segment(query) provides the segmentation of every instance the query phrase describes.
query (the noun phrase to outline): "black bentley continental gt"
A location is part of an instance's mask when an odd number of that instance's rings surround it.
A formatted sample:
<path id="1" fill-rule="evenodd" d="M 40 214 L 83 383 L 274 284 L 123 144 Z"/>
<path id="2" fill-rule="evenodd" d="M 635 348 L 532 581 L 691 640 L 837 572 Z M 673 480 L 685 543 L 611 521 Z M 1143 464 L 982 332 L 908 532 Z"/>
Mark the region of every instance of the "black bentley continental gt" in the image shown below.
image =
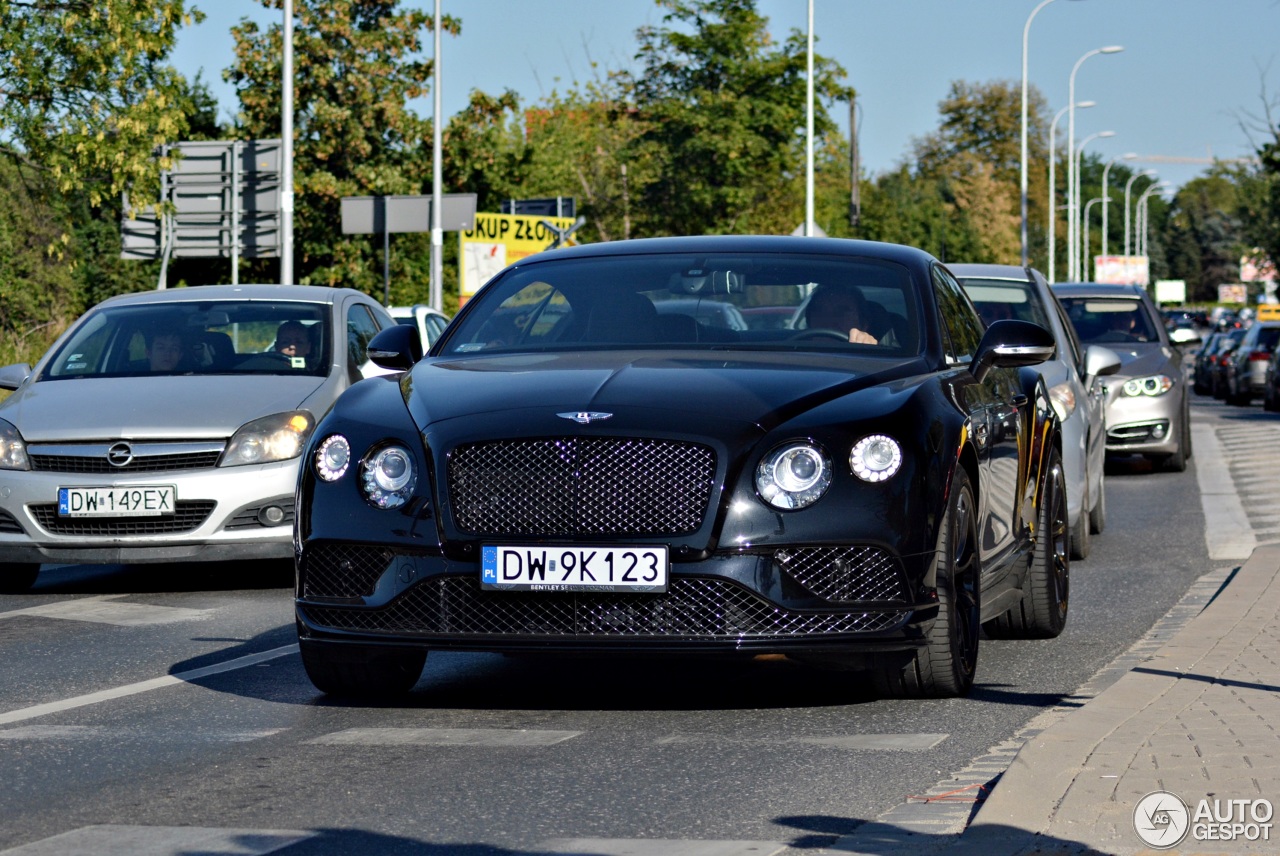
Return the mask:
<path id="1" fill-rule="evenodd" d="M 369 697 L 406 692 L 416 683 L 431 649 L 502 652 L 775 654 L 845 671 L 887 695 L 927 697 L 962 695 L 973 686 L 981 627 L 991 636 L 1047 638 L 1061 633 L 1069 604 L 1068 530 L 1058 422 L 1035 365 L 1054 354 L 1054 338 L 1041 327 L 1012 319 L 985 327 L 954 277 L 929 254 L 895 244 L 789 237 L 690 237 L 623 241 L 545 252 L 507 267 L 474 297 L 424 357 L 413 327 L 385 329 L 369 346 L 369 358 L 402 374 L 362 381 L 343 394 L 310 437 L 299 482 L 296 530 L 296 611 L 302 658 L 311 681 L 325 693 Z M 700 300 L 747 310 L 769 307 L 787 322 L 761 330 L 719 325 L 724 313 L 699 312 Z"/>

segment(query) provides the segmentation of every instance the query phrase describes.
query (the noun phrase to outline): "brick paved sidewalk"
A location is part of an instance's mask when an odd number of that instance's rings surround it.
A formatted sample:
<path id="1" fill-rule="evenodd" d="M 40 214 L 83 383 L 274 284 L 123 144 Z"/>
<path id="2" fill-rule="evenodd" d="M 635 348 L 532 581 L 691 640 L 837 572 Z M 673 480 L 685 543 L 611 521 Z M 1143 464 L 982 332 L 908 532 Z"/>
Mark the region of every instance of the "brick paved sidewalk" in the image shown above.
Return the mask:
<path id="1" fill-rule="evenodd" d="M 946 852 L 999 856 L 1003 854 L 1280 853 L 1280 817 L 1274 818 L 1270 841 L 1198 841 L 1190 834 L 1173 850 L 1148 849 L 1134 831 L 1133 814 L 1140 799 L 1154 791 L 1167 791 L 1180 797 L 1194 815 L 1200 800 L 1248 800 L 1263 798 L 1280 805 L 1280 544 L 1259 547 L 1218 596 L 1147 662 L 1131 671 L 1089 703 L 1025 744 L 960 840 Z"/>

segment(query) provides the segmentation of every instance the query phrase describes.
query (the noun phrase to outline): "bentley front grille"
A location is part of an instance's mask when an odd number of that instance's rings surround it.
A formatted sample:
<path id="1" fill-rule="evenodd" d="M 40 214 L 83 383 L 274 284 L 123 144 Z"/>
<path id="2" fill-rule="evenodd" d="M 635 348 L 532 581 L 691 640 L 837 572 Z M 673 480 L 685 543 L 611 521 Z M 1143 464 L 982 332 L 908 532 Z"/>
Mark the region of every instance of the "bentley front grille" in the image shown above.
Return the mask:
<path id="1" fill-rule="evenodd" d="M 907 594 L 900 561 L 889 552 L 873 547 L 816 547 L 812 548 L 791 548 L 775 552 L 775 560 L 780 568 L 808 591 L 830 602 L 884 601 L 889 602 L 908 602 Z"/>
<path id="2" fill-rule="evenodd" d="M 475 444 L 456 448 L 448 458 L 448 489 L 458 527 L 466 533 L 511 536 L 563 536 L 586 535 L 650 536 L 690 534 L 700 528 L 710 500 L 716 465 L 714 452 L 706 446 L 673 441 L 631 438 L 564 438 Z"/>
<path id="3" fill-rule="evenodd" d="M 730 581 L 721 579 L 687 578 L 672 580 L 669 592 L 653 595 L 594 593 L 491 592 L 482 590 L 475 576 L 439 576 L 424 581 L 379 609 L 302 604 L 306 613 L 318 625 L 336 630 L 380 634 L 440 635 L 499 637 L 557 637 L 563 639 L 622 638 L 660 638 L 719 641 L 770 640 L 874 632 L 892 627 L 904 618 L 900 612 L 802 612 L 783 609 Z"/>
<path id="4" fill-rule="evenodd" d="M 302 593 L 304 598 L 357 598 L 371 595 L 379 578 L 397 556 L 389 549 L 382 547 L 335 544 L 309 545 L 304 551 L 301 566 Z"/>
<path id="5" fill-rule="evenodd" d="M 157 516 L 89 518 L 83 517 L 60 517 L 57 503 L 30 505 L 30 510 L 40 526 L 48 532 L 59 535 L 90 536 L 128 536 L 183 533 L 196 529 L 209 517 L 216 505 L 216 501 L 177 501 L 174 514 Z"/>

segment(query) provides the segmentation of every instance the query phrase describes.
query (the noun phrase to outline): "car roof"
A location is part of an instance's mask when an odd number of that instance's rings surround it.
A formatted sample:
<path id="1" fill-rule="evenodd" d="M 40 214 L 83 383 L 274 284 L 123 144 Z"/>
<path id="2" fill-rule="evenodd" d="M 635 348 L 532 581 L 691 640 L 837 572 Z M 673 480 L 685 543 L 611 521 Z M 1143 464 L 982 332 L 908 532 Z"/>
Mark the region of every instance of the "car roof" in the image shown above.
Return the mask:
<path id="1" fill-rule="evenodd" d="M 1132 298 L 1140 297 L 1146 294 L 1145 289 L 1140 286 L 1132 284 L 1119 284 L 1088 282 L 1066 282 L 1053 284 L 1053 288 L 1060 297 L 1099 297 Z"/>
<path id="2" fill-rule="evenodd" d="M 1032 282 L 1033 278 L 1026 268 L 1014 265 L 983 263 L 947 263 L 947 268 L 958 278 L 971 278 L 1002 279 L 1023 282 Z"/>
<path id="3" fill-rule="evenodd" d="M 239 284 L 235 285 L 211 285 L 147 291 L 115 296 L 102 302 L 117 306 L 124 304 L 144 304 L 158 302 L 181 302 L 236 299 L 241 300 L 279 300 L 324 303 L 335 303 L 344 295 L 363 295 L 363 293 L 349 288 L 322 286 L 267 284 Z"/>
<path id="4" fill-rule="evenodd" d="M 934 257 L 922 250 L 902 245 L 881 242 L 839 238 L 826 238 L 768 235 L 708 235 L 634 239 L 596 243 L 545 251 L 515 262 L 513 267 L 572 258 L 603 257 L 639 254 L 682 253 L 727 253 L 742 252 L 830 254 L 868 257 L 900 262 L 905 265 L 917 265 L 933 261 Z"/>

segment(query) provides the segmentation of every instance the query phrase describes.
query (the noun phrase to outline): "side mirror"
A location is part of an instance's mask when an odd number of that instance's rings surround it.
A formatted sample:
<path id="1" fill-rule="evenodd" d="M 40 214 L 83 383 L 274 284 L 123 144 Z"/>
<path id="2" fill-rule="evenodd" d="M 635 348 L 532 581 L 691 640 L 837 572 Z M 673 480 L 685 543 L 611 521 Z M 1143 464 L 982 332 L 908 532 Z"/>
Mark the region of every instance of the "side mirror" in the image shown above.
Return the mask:
<path id="1" fill-rule="evenodd" d="M 416 326 L 402 325 L 398 324 L 383 329 L 373 337 L 367 348 L 368 359 L 380 367 L 394 371 L 404 371 L 409 369 L 424 356 L 421 340 Z"/>
<path id="2" fill-rule="evenodd" d="M 994 321 L 987 329 L 979 345 L 970 369 L 976 379 L 981 382 L 992 367 L 1017 367 L 1034 365 L 1053 358 L 1056 353 L 1056 342 L 1052 334 L 1044 328 L 1031 322 L 1011 319 Z"/>
<path id="3" fill-rule="evenodd" d="M 0 368 L 0 389 L 15 390 L 30 376 L 31 372 L 30 364 L 21 363 L 7 366 Z"/>
<path id="4" fill-rule="evenodd" d="M 1085 353 L 1085 373 L 1087 379 L 1116 374 L 1121 367 L 1121 360 L 1115 352 L 1108 348 L 1097 344 L 1087 346 Z"/>

